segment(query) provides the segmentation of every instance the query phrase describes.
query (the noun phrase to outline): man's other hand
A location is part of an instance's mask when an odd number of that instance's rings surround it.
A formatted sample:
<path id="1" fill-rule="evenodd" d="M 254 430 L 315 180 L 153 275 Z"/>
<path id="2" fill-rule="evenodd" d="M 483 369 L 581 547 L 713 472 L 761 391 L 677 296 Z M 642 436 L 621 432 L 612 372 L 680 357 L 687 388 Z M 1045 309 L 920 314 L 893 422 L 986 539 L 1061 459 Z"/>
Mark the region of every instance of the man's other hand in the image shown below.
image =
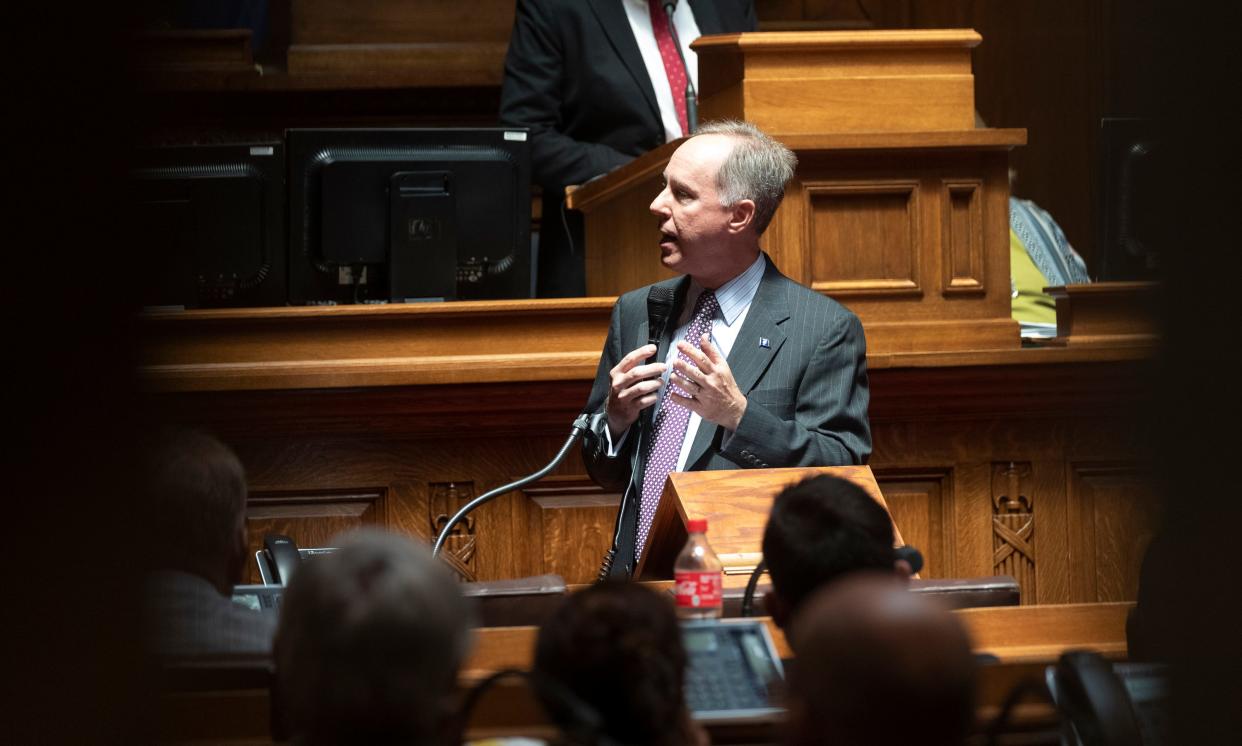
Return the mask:
<path id="1" fill-rule="evenodd" d="M 697 349 L 684 340 L 678 342 L 678 351 L 690 358 L 694 365 L 688 364 L 679 357 L 675 360 L 673 374 L 679 387 L 689 393 L 690 397 L 680 396 L 676 387 L 670 388 L 669 396 L 705 420 L 724 427 L 731 432 L 735 432 L 747 407 L 747 400 L 737 386 L 726 360 L 710 342 L 710 335 L 704 334 Z"/>

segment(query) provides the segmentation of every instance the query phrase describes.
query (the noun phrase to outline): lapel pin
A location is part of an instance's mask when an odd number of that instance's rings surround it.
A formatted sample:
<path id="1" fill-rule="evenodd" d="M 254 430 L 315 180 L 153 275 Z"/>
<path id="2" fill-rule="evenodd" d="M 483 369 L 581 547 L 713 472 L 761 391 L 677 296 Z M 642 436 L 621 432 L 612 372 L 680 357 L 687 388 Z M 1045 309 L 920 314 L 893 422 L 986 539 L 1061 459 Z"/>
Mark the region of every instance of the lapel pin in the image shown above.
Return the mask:
<path id="1" fill-rule="evenodd" d="M 759 346 L 763 348 L 770 348 L 770 343 L 769 339 L 765 337 L 761 337 L 759 341 Z"/>

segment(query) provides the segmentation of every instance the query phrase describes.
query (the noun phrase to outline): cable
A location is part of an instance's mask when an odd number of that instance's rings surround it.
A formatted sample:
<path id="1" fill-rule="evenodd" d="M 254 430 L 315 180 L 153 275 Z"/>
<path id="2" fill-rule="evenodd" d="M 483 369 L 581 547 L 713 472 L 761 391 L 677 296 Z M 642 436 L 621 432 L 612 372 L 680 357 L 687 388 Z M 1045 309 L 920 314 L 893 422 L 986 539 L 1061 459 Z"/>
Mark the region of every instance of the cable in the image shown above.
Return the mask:
<path id="1" fill-rule="evenodd" d="M 985 732 L 985 743 L 989 746 L 996 746 L 1000 734 L 1007 724 L 1014 708 L 1025 695 L 1033 693 L 1043 695 L 1043 699 L 1048 699 L 1046 695 L 1047 690 L 1038 679 L 1031 677 L 1026 677 L 1017 682 L 1006 697 L 997 715 L 989 724 Z"/>
<path id="2" fill-rule="evenodd" d="M 568 243 L 569 252 L 571 256 L 575 254 L 575 246 L 572 233 L 568 224 L 566 209 L 566 202 L 563 197 L 560 203 L 560 215 L 562 224 Z"/>
<path id="3" fill-rule="evenodd" d="M 585 702 L 557 680 L 532 672 L 511 668 L 494 672 L 478 683 L 467 693 L 459 712 L 459 733 L 455 743 L 465 743 L 466 728 L 475 706 L 484 693 L 498 682 L 507 678 L 518 678 L 524 680 L 535 693 L 545 712 L 552 715 L 545 703 L 550 701 L 566 714 L 571 722 L 562 729 L 570 738 L 570 743 L 592 744 L 596 746 L 620 746 L 615 741 L 602 732 L 603 722 L 597 710 Z"/>
<path id="4" fill-rule="evenodd" d="M 746 586 L 742 600 L 740 615 L 743 617 L 751 617 L 753 614 L 753 602 L 758 580 L 761 575 L 766 571 L 766 560 L 761 558 L 761 560 L 752 572 Z"/>

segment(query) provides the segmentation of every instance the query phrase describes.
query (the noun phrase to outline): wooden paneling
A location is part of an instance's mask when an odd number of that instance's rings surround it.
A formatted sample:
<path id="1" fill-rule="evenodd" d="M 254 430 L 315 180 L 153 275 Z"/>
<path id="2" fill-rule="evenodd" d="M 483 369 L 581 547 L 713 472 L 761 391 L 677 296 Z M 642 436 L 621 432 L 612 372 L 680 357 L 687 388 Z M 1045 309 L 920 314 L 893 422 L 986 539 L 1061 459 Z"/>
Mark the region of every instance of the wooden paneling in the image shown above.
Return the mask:
<path id="1" fill-rule="evenodd" d="M 1068 489 L 1073 498 L 1074 517 L 1071 523 L 1075 564 L 1071 578 L 1075 596 L 1101 602 L 1131 600 L 1136 597 L 1138 574 L 1144 552 L 1159 523 L 1159 503 L 1147 469 L 1135 464 L 1093 463 L 1076 462 L 1071 465 Z"/>
<path id="2" fill-rule="evenodd" d="M 699 58 L 700 112 L 703 120 L 743 116 L 768 132 L 788 135 L 846 132 L 909 132 L 972 129 L 974 106 L 970 50 L 980 42 L 978 34 L 968 29 L 756 33 L 705 37 L 691 44 Z"/>
<path id="3" fill-rule="evenodd" d="M 1025 139 L 1021 131 L 974 130 L 944 133 L 793 135 L 781 137 L 800 159 L 797 173 L 761 244 L 785 274 L 844 302 L 863 320 L 871 353 L 1009 349 L 1019 346 L 1018 329 L 1010 314 L 1008 263 L 1007 152 Z M 585 213 L 588 292 L 615 295 L 666 276 L 650 249 L 655 239 L 654 223 L 634 222 L 633 216 L 656 191 L 658 176 L 673 147 L 671 143 L 572 193 L 570 206 Z M 950 259 L 961 277 L 939 268 Z"/>
<path id="4" fill-rule="evenodd" d="M 606 492 L 586 479 L 553 479 L 523 490 L 528 502 L 528 539 L 539 550 L 528 554 L 537 563 L 526 570 L 528 575 L 555 574 L 562 576 L 567 583 L 591 583 L 597 578 L 602 558 L 611 544 L 620 498 L 619 494 Z"/>
<path id="5" fill-rule="evenodd" d="M 982 294 L 985 290 L 985 259 L 983 207 L 983 184 L 981 180 L 947 181 L 943 183 L 943 214 L 941 220 L 944 232 L 941 239 L 943 276 L 942 285 L 944 295 Z"/>
<path id="6" fill-rule="evenodd" d="M 925 561 L 921 576 L 928 578 L 945 578 L 960 577 L 954 566 L 955 512 L 953 502 L 953 473 L 948 469 L 877 471 L 876 477 L 894 523 L 900 530 L 904 542 L 919 549 Z"/>
<path id="7" fill-rule="evenodd" d="M 973 28 L 984 40 L 973 52 L 976 108 L 991 127 L 1027 127 L 1031 144 L 1013 154 L 1017 178 L 1014 194 L 1034 200 L 1053 214 L 1091 270 L 1095 270 L 1098 235 L 1098 130 L 1100 117 L 1134 115 L 1150 110 L 1157 71 L 1153 69 L 1152 3 L 1094 0 L 1084 3 L 1050 3 L 1034 0 L 998 3 L 975 0 L 865 0 L 861 2 L 758 0 L 757 7 L 765 28 Z"/>
<path id="8" fill-rule="evenodd" d="M 1144 395 L 1145 362 L 1094 360 L 1087 350 L 1033 349 L 996 357 L 996 365 L 966 365 L 962 355 L 925 368 L 889 356 L 875 359 L 870 373 L 874 451 L 870 462 L 904 539 L 924 552 L 928 577 L 1013 574 L 1021 579 L 1025 603 L 1058 603 L 1133 598 L 1139 556 L 1157 519 L 1154 492 L 1146 482 L 1146 424 L 1134 411 Z M 170 417 L 213 430 L 240 453 L 257 498 L 295 497 L 293 536 L 317 521 L 316 543 L 348 524 L 373 522 L 428 542 L 437 518 L 466 499 L 540 468 L 559 448 L 590 387 L 586 380 L 497 384 L 157 394 L 157 403 Z M 449 550 L 469 549 L 468 575 L 483 580 L 558 572 L 571 582 L 590 581 L 611 535 L 617 498 L 589 485 L 576 452 L 550 478 L 481 507 Z M 342 510 L 324 508 L 350 495 L 371 496 Z M 263 512 L 265 523 L 287 509 L 272 505 Z M 1080 362 L 1039 362 L 1078 358 Z"/>
<path id="9" fill-rule="evenodd" d="M 851 183 L 805 180 L 802 191 L 808 226 L 807 243 L 810 260 L 809 284 L 813 288 L 843 301 L 859 296 L 887 298 L 922 294 L 920 227 L 917 182 L 900 180 Z"/>
<path id="10" fill-rule="evenodd" d="M 941 481 L 941 489 L 951 495 L 951 515 L 944 518 L 942 536 L 931 533 L 922 549 L 930 565 L 939 551 L 952 559 L 955 576 L 1009 574 L 1020 580 L 1024 605 L 1134 599 L 1139 559 L 1158 517 L 1157 506 L 1143 463 L 1149 433 L 1139 416 L 1096 408 L 1085 399 L 1077 413 L 1062 412 L 1054 405 L 1045 413 L 955 417 L 946 410 L 939 416 L 873 421 L 875 450 L 870 463 L 880 477 L 899 527 L 916 535 L 930 522 L 922 517 L 935 492 L 915 479 L 916 493 L 908 497 L 899 481 L 896 500 L 887 492 L 891 477 L 950 464 L 952 479 Z M 900 523 L 910 505 L 916 506 L 911 529 Z M 877 398 L 883 396 L 884 377 L 878 374 L 872 379 Z M 1109 465 L 1104 471 L 1094 470 L 1097 463 Z M 1115 548 L 1129 541 L 1123 552 Z"/>
<path id="11" fill-rule="evenodd" d="M 612 299 L 532 300 L 528 301 L 485 301 L 367 306 L 293 307 L 157 313 L 143 315 L 144 362 L 152 383 L 164 382 L 178 389 L 277 389 L 335 387 L 343 384 L 379 386 L 476 381 L 489 377 L 495 381 L 565 380 L 593 373 L 604 338 Z"/>
<path id="12" fill-rule="evenodd" d="M 483 39 L 507 43 L 513 23 L 515 5 L 513 0 L 420 0 L 416 3 L 399 0 L 357 0 L 348 3 L 337 0 L 292 0 L 292 42 L 296 44 L 411 43 L 446 43 Z"/>
<path id="13" fill-rule="evenodd" d="M 514 15 L 514 3 L 503 0 L 421 0 L 417 4 L 395 0 L 366 0 L 347 4 L 333 0 L 295 0 L 292 5 L 291 41 L 287 56 L 288 72 L 301 76 L 365 74 L 377 78 L 406 76 L 411 69 L 431 72 L 421 84 L 430 87 L 449 85 L 499 86 Z"/>

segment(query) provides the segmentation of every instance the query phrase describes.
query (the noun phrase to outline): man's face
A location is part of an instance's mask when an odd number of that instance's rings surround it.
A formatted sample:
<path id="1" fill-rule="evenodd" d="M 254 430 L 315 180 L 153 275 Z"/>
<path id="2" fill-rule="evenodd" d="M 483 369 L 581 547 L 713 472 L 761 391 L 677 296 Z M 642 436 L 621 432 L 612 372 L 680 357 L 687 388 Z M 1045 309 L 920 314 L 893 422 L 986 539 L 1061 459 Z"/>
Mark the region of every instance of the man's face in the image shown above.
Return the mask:
<path id="1" fill-rule="evenodd" d="M 726 248 L 732 210 L 720 204 L 716 187 L 719 168 L 733 148 L 732 139 L 719 135 L 706 135 L 691 138 L 674 152 L 664 172 L 665 186 L 649 207 L 658 218 L 658 227 L 662 234 L 660 245 L 662 265 L 670 270 L 691 276 L 709 287 L 715 287 L 708 282 L 721 270 L 721 254 Z"/>

